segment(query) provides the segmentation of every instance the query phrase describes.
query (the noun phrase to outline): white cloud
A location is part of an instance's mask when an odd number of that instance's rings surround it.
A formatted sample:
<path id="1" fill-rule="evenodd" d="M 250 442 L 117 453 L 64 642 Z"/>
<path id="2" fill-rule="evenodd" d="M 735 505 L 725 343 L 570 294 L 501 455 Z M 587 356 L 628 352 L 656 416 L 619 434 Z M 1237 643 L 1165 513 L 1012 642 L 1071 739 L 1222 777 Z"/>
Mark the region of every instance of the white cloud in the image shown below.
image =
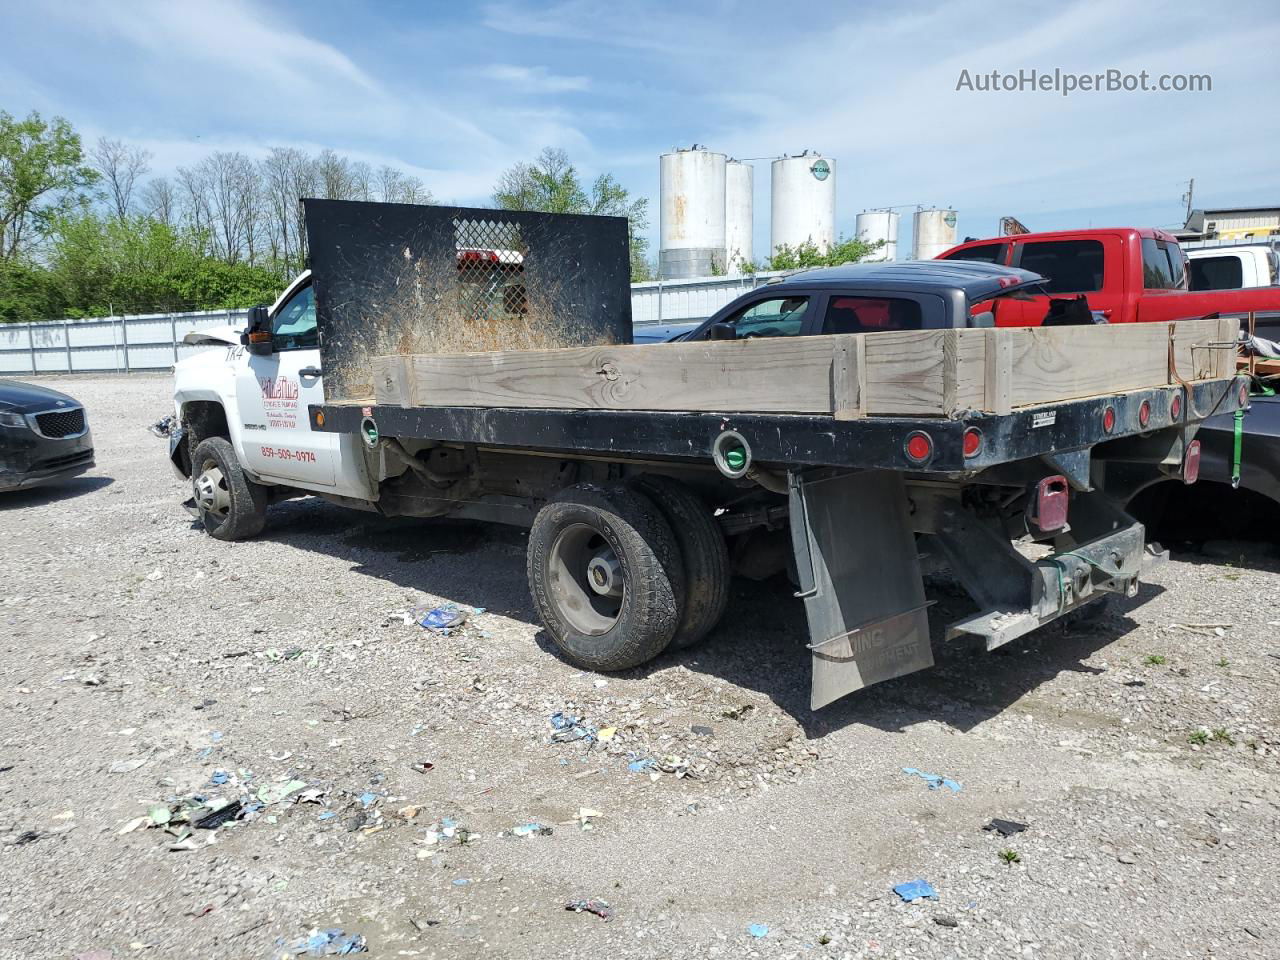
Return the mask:
<path id="1" fill-rule="evenodd" d="M 589 77 L 579 75 L 575 76 L 552 74 L 543 66 L 528 67 L 510 64 L 494 64 L 476 71 L 478 76 L 495 84 L 497 92 L 507 94 L 561 93 L 585 91 L 590 84 Z"/>

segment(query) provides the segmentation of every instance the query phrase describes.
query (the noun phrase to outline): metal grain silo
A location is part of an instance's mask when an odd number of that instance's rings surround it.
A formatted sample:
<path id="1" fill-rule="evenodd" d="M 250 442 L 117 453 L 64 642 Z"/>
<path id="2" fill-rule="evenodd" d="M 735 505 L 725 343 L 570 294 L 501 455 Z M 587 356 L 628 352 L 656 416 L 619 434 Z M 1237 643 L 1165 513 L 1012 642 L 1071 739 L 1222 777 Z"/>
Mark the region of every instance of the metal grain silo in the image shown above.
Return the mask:
<path id="1" fill-rule="evenodd" d="M 957 243 L 957 212 L 950 209 L 918 209 L 914 215 L 913 240 L 913 259 L 932 259 Z"/>
<path id="2" fill-rule="evenodd" d="M 810 151 L 797 156 L 785 156 L 773 161 L 771 167 L 771 248 L 775 254 L 782 245 L 794 248 L 810 240 L 825 253 L 835 242 L 836 161 Z"/>
<path id="3" fill-rule="evenodd" d="M 867 257 L 865 262 L 892 261 L 897 259 L 897 251 L 900 222 L 899 214 L 891 210 L 868 210 L 858 214 L 856 220 L 856 236 L 858 240 L 868 243 L 883 241 L 883 245 Z"/>
<path id="4" fill-rule="evenodd" d="M 726 163 L 725 197 L 725 241 L 726 255 L 725 268 L 728 275 L 741 275 L 743 265 L 753 263 L 753 222 L 754 170 L 750 164 L 732 159 Z"/>
<path id="5" fill-rule="evenodd" d="M 714 271 L 713 265 L 723 266 L 725 258 L 726 228 L 725 215 L 726 156 L 696 145 L 662 155 L 660 159 L 660 231 L 659 276 L 664 279 L 710 276 Z"/>

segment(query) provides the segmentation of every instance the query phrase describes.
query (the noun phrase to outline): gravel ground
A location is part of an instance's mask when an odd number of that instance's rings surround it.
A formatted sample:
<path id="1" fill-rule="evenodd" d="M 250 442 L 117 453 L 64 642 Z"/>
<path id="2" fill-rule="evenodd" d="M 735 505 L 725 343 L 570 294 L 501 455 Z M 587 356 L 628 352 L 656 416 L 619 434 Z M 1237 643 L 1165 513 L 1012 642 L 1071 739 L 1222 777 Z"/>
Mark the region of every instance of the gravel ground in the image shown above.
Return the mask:
<path id="1" fill-rule="evenodd" d="M 99 465 L 89 476 L 0 499 L 0 957 L 268 958 L 315 927 L 362 934 L 373 957 L 1280 957 L 1276 870 L 1280 564 L 1270 550 L 1216 544 L 1218 557 L 1183 556 L 1154 571 L 1136 599 L 1120 601 L 1100 623 L 1048 631 L 990 655 L 939 646 L 938 668 L 864 691 L 815 714 L 808 710 L 802 610 L 785 585 L 736 583 L 729 614 L 704 647 L 610 678 L 581 673 L 552 655 L 526 595 L 522 531 L 476 524 L 384 521 L 308 499 L 273 507 L 265 534 L 248 543 L 220 544 L 197 530 L 178 504 L 188 495 L 145 426 L 169 410 L 167 377 L 48 378 L 88 406 Z M 244 799 L 292 778 L 311 790 L 184 841 L 160 827 L 124 829 L 189 795 Z M 442 600 L 484 610 L 447 638 L 404 623 L 402 610 Z M 549 742 L 557 710 L 616 731 L 607 742 Z M 690 775 L 629 770 L 630 759 L 678 756 Z M 904 904 L 891 888 L 919 877 L 931 882 L 939 898 Z M 611 921 L 563 907 L 586 897 L 609 902 Z M 981 829 L 994 816 L 1028 824 L 1008 839 Z M 931 788 L 904 766 L 953 778 L 963 789 Z M 551 825 L 552 835 L 510 836 L 524 823 Z M 445 817 L 460 826 L 432 843 L 432 825 Z M 959 600 L 944 591 L 939 615 Z"/>

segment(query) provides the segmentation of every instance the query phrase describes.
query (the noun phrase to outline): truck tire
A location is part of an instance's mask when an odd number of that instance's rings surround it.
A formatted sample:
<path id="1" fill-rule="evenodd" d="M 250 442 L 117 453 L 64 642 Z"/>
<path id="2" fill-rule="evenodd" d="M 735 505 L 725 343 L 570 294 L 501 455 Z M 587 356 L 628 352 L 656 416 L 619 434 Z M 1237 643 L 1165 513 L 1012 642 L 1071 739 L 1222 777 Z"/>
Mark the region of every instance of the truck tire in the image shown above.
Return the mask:
<path id="1" fill-rule="evenodd" d="M 658 508 L 642 494 L 626 486 L 580 483 L 560 491 L 535 517 L 528 540 L 527 571 L 533 601 L 553 642 L 568 661 L 584 669 L 608 671 L 627 669 L 651 660 L 667 647 L 679 624 L 684 595 L 684 573 L 675 536 Z"/>
<path id="2" fill-rule="evenodd" d="M 688 649 L 698 643 L 720 621 L 727 605 L 731 575 L 728 550 L 722 530 L 703 500 L 681 482 L 662 476 L 641 476 L 633 484 L 659 507 L 675 534 L 685 573 L 685 600 L 679 624 L 668 648 L 672 650 Z"/>
<path id="3" fill-rule="evenodd" d="M 209 437 L 199 443 L 192 456 L 192 484 L 199 517 L 209 535 L 222 541 L 234 541 L 252 537 L 263 530 L 268 499 L 267 488 L 248 479 L 240 465 L 230 442 L 222 437 Z"/>

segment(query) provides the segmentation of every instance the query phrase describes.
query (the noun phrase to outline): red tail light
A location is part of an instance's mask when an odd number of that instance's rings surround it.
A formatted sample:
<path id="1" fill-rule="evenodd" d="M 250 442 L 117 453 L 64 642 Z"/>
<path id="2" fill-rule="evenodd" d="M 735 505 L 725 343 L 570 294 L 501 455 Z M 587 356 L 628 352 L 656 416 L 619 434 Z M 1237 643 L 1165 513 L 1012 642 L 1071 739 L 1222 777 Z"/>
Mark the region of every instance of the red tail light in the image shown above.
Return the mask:
<path id="1" fill-rule="evenodd" d="M 977 455 L 981 451 L 983 439 L 981 430 L 975 427 L 971 427 L 966 430 L 963 436 L 962 447 L 963 445 L 963 453 L 966 458 L 971 458 Z"/>
<path id="2" fill-rule="evenodd" d="M 1113 407 L 1109 406 L 1104 409 L 1102 420 L 1104 432 L 1109 434 L 1113 431 L 1116 423 L 1116 414 Z"/>
<path id="3" fill-rule="evenodd" d="M 1069 490 L 1066 478 L 1058 474 L 1043 478 L 1036 486 L 1035 522 L 1042 532 L 1052 532 L 1064 528 L 1067 524 L 1069 500 Z"/>
<path id="4" fill-rule="evenodd" d="M 1176 422 L 1180 419 L 1182 402 L 1181 393 L 1175 393 L 1170 402 L 1170 419 Z"/>
<path id="5" fill-rule="evenodd" d="M 1182 477 L 1183 482 L 1188 485 L 1193 484 L 1197 481 L 1200 464 L 1201 449 L 1200 440 L 1193 440 L 1187 445 L 1183 460 Z"/>
<path id="6" fill-rule="evenodd" d="M 931 458 L 933 450 L 933 444 L 929 435 L 921 431 L 915 431 L 908 436 L 904 447 L 906 455 L 913 463 L 922 464 Z"/>
<path id="7" fill-rule="evenodd" d="M 1138 417 L 1140 426 L 1144 428 L 1148 426 L 1151 418 L 1151 403 L 1147 400 L 1143 400 L 1140 406 Z"/>

